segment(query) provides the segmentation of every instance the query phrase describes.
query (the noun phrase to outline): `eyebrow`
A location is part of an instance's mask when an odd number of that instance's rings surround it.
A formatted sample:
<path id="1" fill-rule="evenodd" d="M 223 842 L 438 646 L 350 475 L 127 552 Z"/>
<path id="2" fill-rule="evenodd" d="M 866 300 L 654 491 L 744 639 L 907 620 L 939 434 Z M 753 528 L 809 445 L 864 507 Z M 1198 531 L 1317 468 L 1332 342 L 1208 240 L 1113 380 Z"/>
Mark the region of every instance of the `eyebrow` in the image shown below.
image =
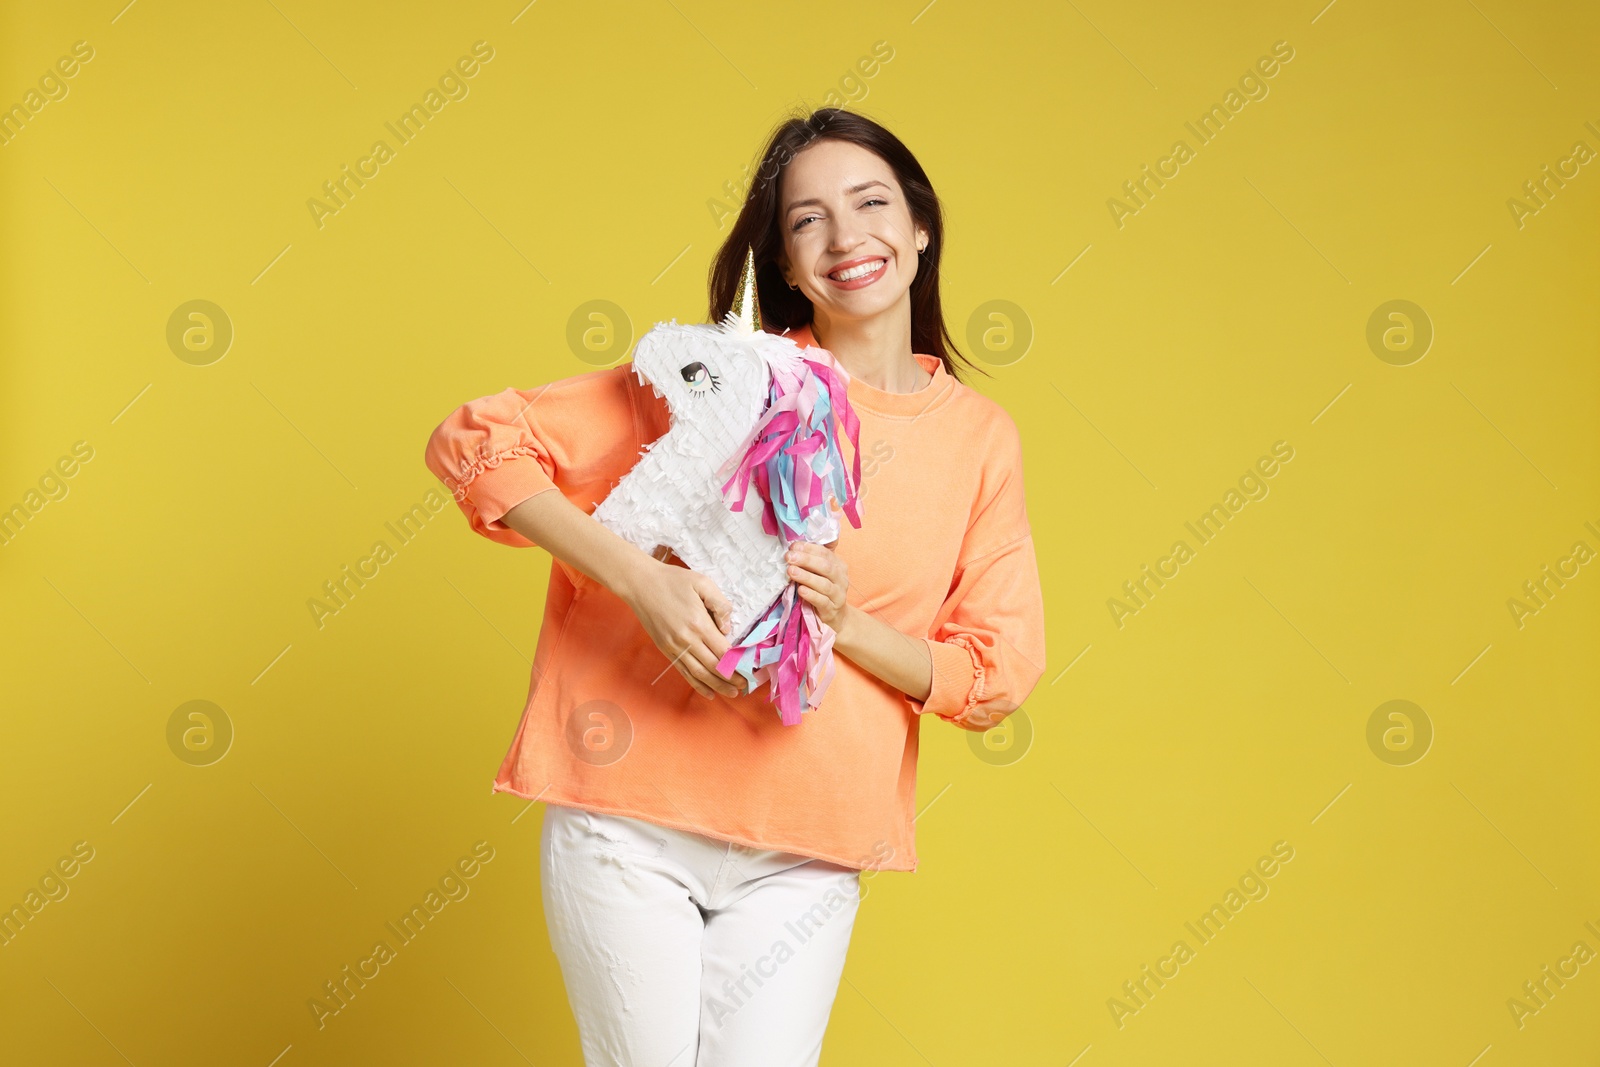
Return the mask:
<path id="1" fill-rule="evenodd" d="M 881 186 L 886 189 L 891 189 L 886 183 L 878 180 L 869 180 L 844 190 L 846 195 L 852 195 L 874 186 Z M 820 199 L 811 198 L 792 202 L 785 209 L 785 215 L 802 206 L 823 206 Z"/>

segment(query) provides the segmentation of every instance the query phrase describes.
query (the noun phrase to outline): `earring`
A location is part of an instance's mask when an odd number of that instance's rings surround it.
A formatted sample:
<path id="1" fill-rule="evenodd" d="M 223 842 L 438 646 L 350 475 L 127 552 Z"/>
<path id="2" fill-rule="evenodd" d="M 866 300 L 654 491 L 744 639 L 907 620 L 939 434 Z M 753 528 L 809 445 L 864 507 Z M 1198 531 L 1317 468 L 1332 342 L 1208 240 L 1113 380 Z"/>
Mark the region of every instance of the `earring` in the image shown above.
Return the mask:
<path id="1" fill-rule="evenodd" d="M 917 249 L 919 255 L 923 254 L 926 250 L 926 246 L 922 246 Z"/>
<path id="2" fill-rule="evenodd" d="M 793 290 L 798 290 L 799 286 L 793 283 L 787 283 L 789 288 Z"/>

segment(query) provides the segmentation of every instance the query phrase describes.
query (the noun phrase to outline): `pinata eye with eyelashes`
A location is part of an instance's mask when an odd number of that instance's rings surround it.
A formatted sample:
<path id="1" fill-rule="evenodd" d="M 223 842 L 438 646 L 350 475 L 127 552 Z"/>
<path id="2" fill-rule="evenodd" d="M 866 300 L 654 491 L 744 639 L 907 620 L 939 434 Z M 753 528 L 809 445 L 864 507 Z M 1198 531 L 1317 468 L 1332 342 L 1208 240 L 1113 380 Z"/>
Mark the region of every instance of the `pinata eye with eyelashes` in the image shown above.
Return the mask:
<path id="1" fill-rule="evenodd" d="M 720 390 L 720 377 L 706 367 L 704 363 L 696 361 L 685 366 L 681 369 L 681 375 L 683 379 L 689 386 L 692 392 L 699 393 L 704 393 L 708 388 L 713 391 Z"/>

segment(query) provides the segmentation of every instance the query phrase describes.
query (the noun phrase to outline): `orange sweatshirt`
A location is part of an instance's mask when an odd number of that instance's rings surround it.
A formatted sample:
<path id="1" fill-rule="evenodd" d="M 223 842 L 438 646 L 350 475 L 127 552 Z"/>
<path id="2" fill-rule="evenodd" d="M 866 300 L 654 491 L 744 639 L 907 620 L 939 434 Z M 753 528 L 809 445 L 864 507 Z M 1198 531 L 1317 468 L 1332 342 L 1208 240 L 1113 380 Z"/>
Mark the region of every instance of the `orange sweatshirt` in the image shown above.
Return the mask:
<path id="1" fill-rule="evenodd" d="M 626 604 L 600 584 L 555 559 L 524 712 L 491 791 L 631 817 L 751 847 L 809 855 L 857 869 L 916 870 L 913 823 L 920 716 L 929 715 L 969 730 L 985 730 L 1022 704 L 1044 672 L 1046 650 L 1041 587 L 1025 502 L 1019 432 L 1004 408 L 950 376 L 937 357 L 915 356 L 935 377 L 917 393 L 888 393 L 851 379 L 847 394 L 861 421 L 861 529 L 843 521 L 836 551 L 849 568 L 848 602 L 927 644 L 933 666 L 932 690 L 924 703 L 913 699 L 836 653 L 836 673 L 820 705 L 795 726 L 783 726 L 765 688 L 733 698 L 700 698 L 656 646 Z M 450 490 L 474 531 L 507 546 L 532 545 L 500 520 L 515 504 L 552 488 L 589 513 L 669 424 L 665 402 L 635 376 L 631 363 L 569 377 L 532 390 L 509 389 L 461 405 L 432 433 L 424 453 L 427 466 Z M 803 348 L 816 346 L 808 326 L 788 332 Z"/>

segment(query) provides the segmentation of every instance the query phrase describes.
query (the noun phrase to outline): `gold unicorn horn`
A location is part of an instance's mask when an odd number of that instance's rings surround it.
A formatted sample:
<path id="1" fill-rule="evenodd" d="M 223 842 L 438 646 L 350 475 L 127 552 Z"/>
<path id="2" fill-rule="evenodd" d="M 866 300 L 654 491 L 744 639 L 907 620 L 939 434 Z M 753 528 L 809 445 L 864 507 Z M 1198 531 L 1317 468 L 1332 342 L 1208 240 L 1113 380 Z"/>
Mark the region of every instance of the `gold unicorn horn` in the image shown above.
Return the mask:
<path id="1" fill-rule="evenodd" d="M 741 331 L 748 334 L 762 329 L 755 275 L 753 247 L 747 247 L 747 255 L 744 265 L 742 275 L 736 290 L 732 312 Z"/>

